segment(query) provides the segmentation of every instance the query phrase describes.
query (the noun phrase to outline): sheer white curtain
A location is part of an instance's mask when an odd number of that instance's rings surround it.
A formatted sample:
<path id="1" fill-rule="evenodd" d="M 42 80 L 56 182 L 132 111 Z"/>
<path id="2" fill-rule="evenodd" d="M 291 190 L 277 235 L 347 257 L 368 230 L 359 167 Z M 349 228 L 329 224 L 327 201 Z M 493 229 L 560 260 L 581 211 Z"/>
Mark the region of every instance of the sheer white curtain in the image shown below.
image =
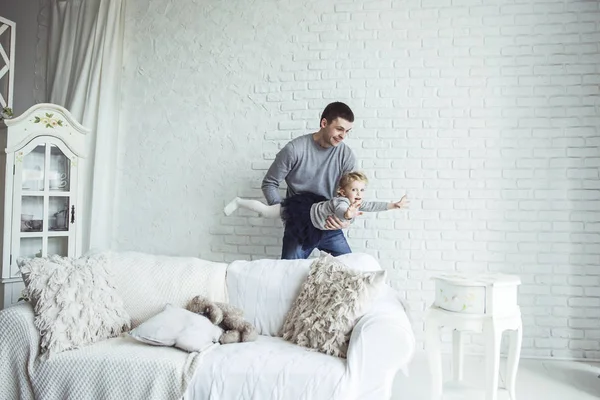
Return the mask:
<path id="1" fill-rule="evenodd" d="M 123 50 L 125 9 L 125 0 L 46 0 L 45 15 L 46 49 L 45 68 L 45 101 L 64 106 L 85 126 L 91 129 L 93 133 L 89 140 L 89 152 L 85 163 L 88 175 L 84 216 L 84 253 L 88 248 L 110 249 L 114 210 L 114 184 L 116 173 L 116 158 L 118 135 L 120 96 L 120 86 Z"/>

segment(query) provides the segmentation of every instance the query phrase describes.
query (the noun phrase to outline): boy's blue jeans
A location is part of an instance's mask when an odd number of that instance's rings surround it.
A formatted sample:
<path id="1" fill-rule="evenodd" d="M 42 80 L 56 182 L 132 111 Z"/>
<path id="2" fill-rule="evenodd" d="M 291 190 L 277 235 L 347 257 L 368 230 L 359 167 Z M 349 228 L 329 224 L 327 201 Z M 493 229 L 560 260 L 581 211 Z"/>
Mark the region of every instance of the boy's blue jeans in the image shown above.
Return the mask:
<path id="1" fill-rule="evenodd" d="M 326 252 L 334 256 L 351 253 L 351 250 L 347 242 L 342 230 L 329 230 L 323 231 L 322 237 L 317 246 L 303 250 L 301 244 L 299 244 L 296 238 L 286 230 L 284 233 L 281 259 L 306 259 L 315 248 Z"/>

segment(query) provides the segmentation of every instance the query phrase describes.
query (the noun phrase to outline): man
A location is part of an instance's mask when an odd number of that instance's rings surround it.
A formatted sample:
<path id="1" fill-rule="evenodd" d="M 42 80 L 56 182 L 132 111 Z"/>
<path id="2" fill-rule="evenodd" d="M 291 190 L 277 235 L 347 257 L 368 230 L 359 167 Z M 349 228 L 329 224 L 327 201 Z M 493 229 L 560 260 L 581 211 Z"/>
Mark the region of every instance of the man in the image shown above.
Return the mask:
<path id="1" fill-rule="evenodd" d="M 310 192 L 330 199 L 335 196 L 338 183 L 342 175 L 355 169 L 356 159 L 352 151 L 343 141 L 353 127 L 354 113 L 345 103 L 335 102 L 328 105 L 322 113 L 318 132 L 301 136 L 291 141 L 279 152 L 264 178 L 261 187 L 268 204 L 279 204 L 282 200 L 278 190 L 281 181 L 285 179 L 288 187 L 286 196 L 290 197 L 301 192 Z M 348 221 L 343 221 L 333 216 L 328 218 L 325 231 L 316 247 L 335 256 L 352 252 L 341 230 L 349 225 Z M 283 238 L 282 259 L 300 259 L 307 258 L 315 248 L 304 248 L 286 227 Z"/>

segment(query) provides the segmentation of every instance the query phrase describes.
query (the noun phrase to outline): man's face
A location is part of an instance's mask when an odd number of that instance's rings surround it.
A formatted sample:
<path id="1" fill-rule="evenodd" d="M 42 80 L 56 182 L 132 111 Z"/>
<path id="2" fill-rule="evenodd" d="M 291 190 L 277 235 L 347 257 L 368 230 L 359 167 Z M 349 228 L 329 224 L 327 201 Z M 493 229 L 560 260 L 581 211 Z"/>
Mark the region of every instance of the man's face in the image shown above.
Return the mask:
<path id="1" fill-rule="evenodd" d="M 342 118 L 337 118 L 332 121 L 328 124 L 326 119 L 324 117 L 321 121 L 321 128 L 324 132 L 323 138 L 325 143 L 331 146 L 336 146 L 340 144 L 345 138 L 354 125 L 350 122 Z"/>
<path id="2" fill-rule="evenodd" d="M 339 194 L 349 199 L 351 204 L 356 201 L 360 204 L 362 204 L 363 198 L 366 188 L 366 183 L 362 181 L 353 181 L 340 190 Z"/>

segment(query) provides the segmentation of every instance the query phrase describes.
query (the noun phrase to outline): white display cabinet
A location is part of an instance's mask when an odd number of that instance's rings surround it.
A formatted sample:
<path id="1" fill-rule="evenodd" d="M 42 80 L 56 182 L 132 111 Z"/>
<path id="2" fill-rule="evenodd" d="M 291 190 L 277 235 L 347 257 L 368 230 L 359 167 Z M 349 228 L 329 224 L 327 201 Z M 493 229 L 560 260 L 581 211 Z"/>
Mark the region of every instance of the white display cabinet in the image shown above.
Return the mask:
<path id="1" fill-rule="evenodd" d="M 81 255 L 82 233 L 81 219 L 83 208 L 84 171 L 81 159 L 85 157 L 86 135 L 90 132 L 78 123 L 65 108 L 53 104 L 37 104 L 18 117 L 0 122 L 0 140 L 5 151 L 0 156 L 6 167 L 4 175 L 0 174 L 4 189 L 1 201 L 4 211 L 0 216 L 4 231 L 1 241 L 2 251 L 2 274 L 0 286 L 0 297 L 2 309 L 17 301 L 24 286 L 16 262 L 19 257 L 42 257 L 54 254 L 75 257 Z"/>

